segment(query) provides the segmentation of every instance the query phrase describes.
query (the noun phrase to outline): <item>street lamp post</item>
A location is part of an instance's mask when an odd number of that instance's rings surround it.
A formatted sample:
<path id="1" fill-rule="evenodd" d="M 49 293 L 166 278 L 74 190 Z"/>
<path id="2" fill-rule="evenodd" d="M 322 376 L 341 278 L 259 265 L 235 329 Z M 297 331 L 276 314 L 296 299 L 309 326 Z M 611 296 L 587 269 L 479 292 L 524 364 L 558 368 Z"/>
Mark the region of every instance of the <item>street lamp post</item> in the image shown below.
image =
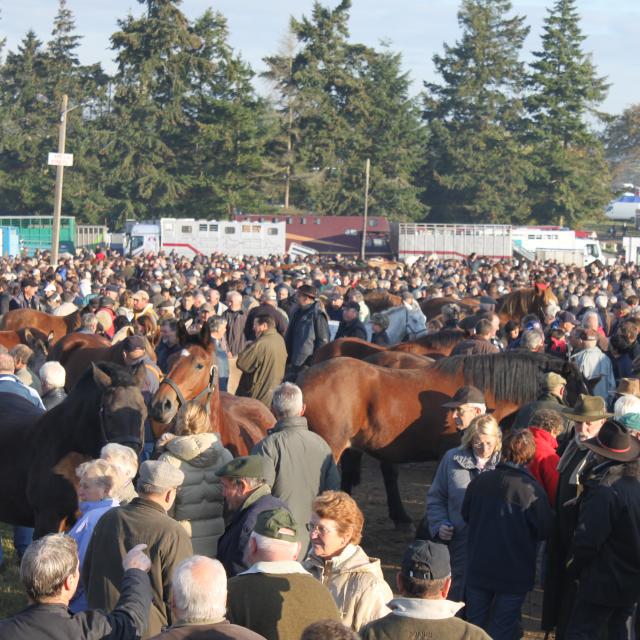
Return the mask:
<path id="1" fill-rule="evenodd" d="M 60 226 L 64 167 L 61 163 L 57 165 L 56 175 L 52 234 L 51 265 L 56 268 L 58 260 L 59 248 Z M 68 108 L 68 97 L 65 93 L 62 97 L 61 111 L 59 127 L 59 135 L 58 154 L 65 154 L 66 136 L 66 127 Z"/>

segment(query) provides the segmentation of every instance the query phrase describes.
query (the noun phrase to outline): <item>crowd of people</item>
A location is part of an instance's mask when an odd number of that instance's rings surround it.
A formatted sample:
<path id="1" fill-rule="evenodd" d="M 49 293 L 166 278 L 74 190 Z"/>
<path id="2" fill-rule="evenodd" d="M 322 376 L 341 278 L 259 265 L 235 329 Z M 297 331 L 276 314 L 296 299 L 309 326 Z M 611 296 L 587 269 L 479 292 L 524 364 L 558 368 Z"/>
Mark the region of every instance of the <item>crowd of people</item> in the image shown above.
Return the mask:
<path id="1" fill-rule="evenodd" d="M 474 255 L 463 261 L 423 257 L 413 263 L 361 262 L 339 256 L 234 259 L 220 255 L 187 259 L 171 253 L 128 258 L 99 250 L 66 257 L 51 266 L 46 255 L 0 260 L 0 314 L 29 308 L 64 317 L 78 312 L 77 331 L 123 343 L 124 364 L 140 375 L 144 399 L 148 404 L 190 334 L 208 333 L 215 344 L 220 389 L 261 402 L 275 415 L 276 425 L 248 456 L 234 458 L 210 427 L 208 411 L 195 402 L 179 413 L 172 431 L 156 439 L 147 420 L 142 455 L 116 443 L 106 444 L 99 457 L 77 467 L 78 520 L 66 534 L 52 534 L 33 541 L 30 528 L 14 526 L 14 543 L 29 607 L 0 623 L 0 638 L 225 638 L 283 640 L 440 638 L 513 640 L 522 636 L 522 611 L 526 596 L 538 583 L 544 590 L 542 628 L 560 639 L 638 638 L 636 608 L 640 590 L 640 272 L 634 265 L 594 263 L 585 269 L 557 264 L 486 260 Z M 380 559 L 371 558 L 361 544 L 365 521 L 358 503 L 340 489 L 340 474 L 328 444 L 308 427 L 302 390 L 295 382 L 321 348 L 335 338 L 354 337 L 389 346 L 388 317 L 366 304 L 371 294 L 396 296 L 408 308 L 446 297 L 436 317 L 425 318 L 424 332 L 460 331 L 453 355 L 496 354 L 502 351 L 543 352 L 572 363 L 590 389 L 568 406 L 565 377 L 552 371 L 544 376 L 537 400 L 519 408 L 510 425 L 498 424 L 481 389 L 464 385 L 444 405 L 460 436 L 460 445 L 444 453 L 427 493 L 416 540 L 405 551 L 393 585 L 385 580 Z M 65 400 L 65 369 L 55 360 L 36 367 L 34 350 L 22 343 L 0 354 L 0 392 L 20 395 L 42 413 Z M 555 298 L 537 312 L 503 323 L 497 313 L 498 298 L 523 287 L 552 291 Z M 470 311 L 467 298 L 479 300 Z"/>

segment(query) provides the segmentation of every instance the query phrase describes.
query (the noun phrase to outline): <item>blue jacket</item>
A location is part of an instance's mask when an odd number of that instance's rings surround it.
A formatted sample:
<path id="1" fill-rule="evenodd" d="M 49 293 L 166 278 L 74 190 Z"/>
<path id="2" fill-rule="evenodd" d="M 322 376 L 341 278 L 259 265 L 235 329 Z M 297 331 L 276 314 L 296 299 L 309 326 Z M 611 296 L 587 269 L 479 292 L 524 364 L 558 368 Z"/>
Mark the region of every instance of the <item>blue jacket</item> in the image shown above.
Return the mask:
<path id="1" fill-rule="evenodd" d="M 8 393 L 20 396 L 21 397 L 29 402 L 34 406 L 40 409 L 44 412 L 45 408 L 37 391 L 21 382 L 15 375 L 6 373 L 0 375 L 0 393 Z"/>
<path id="2" fill-rule="evenodd" d="M 537 548 L 538 542 L 549 537 L 553 527 L 553 513 L 544 490 L 525 467 L 502 462 L 492 471 L 475 478 L 468 486 L 462 508 L 462 516 L 468 524 L 467 562 L 466 581 L 469 586 L 501 593 L 519 594 L 528 592 L 534 585 Z"/>

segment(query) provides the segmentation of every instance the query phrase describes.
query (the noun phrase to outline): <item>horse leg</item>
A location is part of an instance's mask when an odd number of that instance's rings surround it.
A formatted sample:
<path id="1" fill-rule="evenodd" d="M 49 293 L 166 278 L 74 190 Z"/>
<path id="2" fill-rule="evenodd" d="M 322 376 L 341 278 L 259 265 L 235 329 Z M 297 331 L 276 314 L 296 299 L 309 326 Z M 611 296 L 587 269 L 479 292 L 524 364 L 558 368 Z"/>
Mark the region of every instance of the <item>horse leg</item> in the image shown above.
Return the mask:
<path id="1" fill-rule="evenodd" d="M 361 463 L 363 452 L 352 448 L 345 449 L 340 458 L 341 478 L 341 489 L 347 493 L 351 494 L 354 487 L 360 483 Z"/>
<path id="2" fill-rule="evenodd" d="M 389 517 L 394 523 L 396 530 L 403 530 L 412 531 L 415 529 L 412 520 L 405 510 L 399 490 L 398 482 L 399 470 L 397 465 L 381 460 L 380 465 L 387 497 Z"/>

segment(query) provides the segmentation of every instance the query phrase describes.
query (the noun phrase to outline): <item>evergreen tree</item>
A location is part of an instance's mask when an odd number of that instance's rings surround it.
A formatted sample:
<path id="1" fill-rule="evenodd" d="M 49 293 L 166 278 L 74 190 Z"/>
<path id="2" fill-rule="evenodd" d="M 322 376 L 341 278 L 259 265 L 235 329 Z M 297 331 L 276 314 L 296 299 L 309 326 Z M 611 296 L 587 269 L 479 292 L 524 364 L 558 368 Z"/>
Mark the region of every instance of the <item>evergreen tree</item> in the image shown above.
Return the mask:
<path id="1" fill-rule="evenodd" d="M 509 16 L 512 7 L 510 0 L 463 0 L 457 17 L 463 35 L 453 46 L 445 45 L 444 53 L 432 58 L 443 83 L 425 83 L 424 117 L 429 127 L 426 168 L 426 204 L 431 208 L 430 219 L 451 222 L 505 223 L 525 220 L 530 209 L 524 193 L 531 166 L 519 135 L 522 117 L 521 93 L 524 67 L 518 57 L 528 30 L 521 16 Z"/>
<path id="2" fill-rule="evenodd" d="M 609 198 L 609 177 L 601 141 L 590 129 L 585 119 L 586 115 L 598 115 L 595 109 L 606 97 L 608 86 L 603 78 L 598 77 L 590 58 L 582 50 L 583 36 L 579 26 L 580 19 L 573 0 L 557 0 L 545 19 L 542 38 L 542 50 L 535 52 L 528 83 L 531 93 L 526 101 L 531 123 L 529 140 L 533 147 L 536 170 L 530 185 L 534 217 L 540 222 L 574 224 L 587 215 L 598 213 Z"/>
<path id="3" fill-rule="evenodd" d="M 607 158 L 611 167 L 614 182 L 617 186 L 628 182 L 640 186 L 640 104 L 634 104 L 629 107 L 609 124 L 604 136 Z"/>

